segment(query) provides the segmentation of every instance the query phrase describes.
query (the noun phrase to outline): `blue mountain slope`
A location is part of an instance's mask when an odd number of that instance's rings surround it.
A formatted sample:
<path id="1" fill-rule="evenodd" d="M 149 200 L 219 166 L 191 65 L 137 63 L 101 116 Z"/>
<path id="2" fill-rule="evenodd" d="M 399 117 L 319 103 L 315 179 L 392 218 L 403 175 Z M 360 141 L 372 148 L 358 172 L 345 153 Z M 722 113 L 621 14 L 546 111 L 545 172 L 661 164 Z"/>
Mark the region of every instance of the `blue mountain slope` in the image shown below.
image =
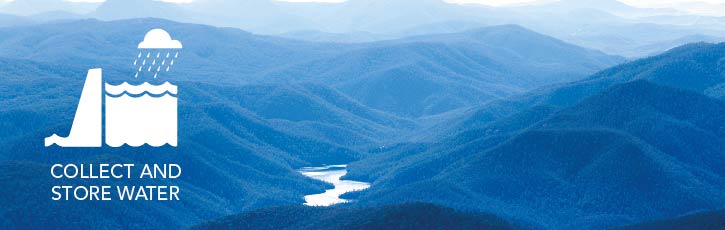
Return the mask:
<path id="1" fill-rule="evenodd" d="M 9 57 L 0 68 L 1 87 L 18 93 L 0 95 L 0 123 L 4 129 L 2 144 L 7 147 L 0 158 L 11 173 L 23 174 L 23 169 L 12 166 L 28 161 L 27 169 L 40 171 L 59 159 L 70 162 L 93 162 L 97 161 L 128 162 L 168 161 L 182 164 L 187 173 L 181 180 L 169 182 L 188 188 L 188 203 L 173 205 L 135 205 L 119 204 L 119 209 L 98 211 L 98 215 L 87 215 L 77 210 L 96 209 L 100 207 L 67 205 L 49 206 L 43 202 L 25 205 L 30 198 L 41 194 L 2 197 L 7 216 L 16 218 L 16 226 L 41 226 L 52 221 L 52 212 L 36 208 L 47 206 L 69 211 L 68 219 L 78 220 L 78 227 L 103 222 L 102 226 L 136 228 L 122 218 L 133 217 L 131 223 L 147 223 L 159 218 L 159 223 L 149 223 L 147 227 L 186 227 L 205 219 L 267 206 L 302 202 L 302 195 L 322 191 L 325 185 L 302 177 L 293 170 L 301 166 L 348 163 L 370 155 L 384 166 L 368 176 L 382 189 L 403 182 L 401 193 L 408 192 L 408 186 L 416 186 L 414 178 L 433 176 L 458 158 L 470 155 L 470 149 L 484 149 L 506 139 L 520 129 L 556 110 L 556 105 L 536 107 L 541 109 L 534 118 L 500 121 L 500 127 L 511 130 L 492 139 L 478 140 L 475 131 L 466 133 L 467 138 L 478 143 L 478 148 L 467 144 L 469 139 L 435 147 L 443 157 L 427 162 L 435 164 L 426 171 L 416 172 L 423 164 L 415 164 L 421 159 L 436 159 L 421 155 L 411 159 L 407 156 L 421 152 L 427 145 L 382 147 L 381 152 L 363 153 L 356 150 L 365 145 L 388 145 L 388 141 L 397 141 L 420 125 L 374 107 L 372 103 L 400 93 L 415 97 L 392 97 L 403 102 L 422 95 L 442 95 L 448 98 L 429 98 L 417 107 L 405 108 L 406 114 L 415 114 L 419 111 L 446 111 L 460 107 L 448 104 L 449 98 L 459 98 L 466 103 L 479 104 L 488 99 L 473 98 L 481 92 L 507 94 L 514 88 L 535 87 L 524 80 L 506 76 L 511 73 L 532 73 L 534 69 L 553 63 L 570 63 L 580 70 L 588 68 L 580 59 L 597 67 L 610 58 L 583 48 L 578 60 L 557 57 L 546 59 L 541 50 L 531 49 L 531 59 L 523 59 L 521 69 L 498 63 L 493 54 L 510 55 L 527 50 L 485 48 L 478 39 L 498 38 L 498 42 L 506 41 L 499 36 L 530 34 L 525 30 L 514 27 L 491 28 L 505 31 L 483 36 L 481 31 L 427 38 L 421 37 L 384 42 L 349 45 L 303 42 L 254 35 L 233 29 L 224 29 L 152 19 L 107 22 L 90 20 L 0 29 L 0 56 Z M 172 78 L 183 90 L 180 105 L 180 136 L 183 146 L 178 149 L 165 149 L 153 155 L 143 148 L 136 150 L 103 148 L 103 155 L 85 150 L 67 150 L 42 147 L 42 138 L 52 133 L 68 130 L 86 69 L 102 66 L 107 80 L 115 84 L 133 78 L 133 57 L 138 54 L 135 46 L 145 31 L 154 27 L 166 28 L 186 44 L 174 76 L 162 76 L 159 81 Z M 570 52 L 581 50 L 547 38 L 542 43 L 555 50 Z M 13 188 L 25 186 L 5 178 L 0 184 Z M 47 187 L 51 181 L 28 181 L 31 186 Z M 347 54 L 356 54 L 349 61 L 333 62 Z M 336 74 L 310 74 L 325 73 L 332 65 Z M 498 200 L 481 198 L 472 204 Z M 101 220 L 101 216 L 116 216 L 120 218 Z M 361 76 L 346 74 L 359 72 L 367 73 Z M 382 158 L 384 151 L 396 152 Z M 288 73 L 271 78 L 271 73 Z M 442 93 L 430 94 L 429 89 L 435 89 Z M 353 169 L 352 176 L 364 175 Z M 383 59 L 370 58 L 383 53 Z M 400 177 L 390 170 L 400 170 Z M 135 214 L 149 213 L 148 218 Z M 34 223 L 33 218 L 46 221 Z M 448 154 L 451 149 L 460 153 Z M 318 67 L 307 63 L 321 63 Z M 359 142 L 347 138 L 361 138 Z"/>
<path id="2" fill-rule="evenodd" d="M 3 227 L 47 227 L 59 216 L 72 221 L 67 228 L 77 228 L 93 226 L 107 228 L 179 228 L 189 226 L 203 220 L 240 211 L 273 205 L 302 203 L 302 195 L 322 191 L 325 185 L 302 176 L 293 170 L 303 166 L 347 163 L 360 157 L 357 152 L 316 138 L 304 137 L 276 129 L 269 122 L 238 105 L 206 92 L 214 92 L 216 86 L 178 81 L 174 82 L 184 90 L 179 105 L 180 128 L 180 147 L 155 149 L 143 148 L 64 149 L 55 147 L 43 148 L 43 138 L 53 133 L 61 134 L 71 126 L 74 110 L 82 84 L 83 71 L 74 71 L 83 68 L 76 66 L 57 66 L 28 61 L 4 59 L 0 80 L 11 94 L 5 94 L 0 102 L 0 120 L 2 145 L 7 146 L 0 152 L 1 166 L 4 170 L 0 182 L 6 195 L 1 198 Z M 168 181 L 173 185 L 180 185 L 184 190 L 184 203 L 112 203 L 117 208 L 109 209 L 103 203 L 52 203 L 48 200 L 36 201 L 38 197 L 47 197 L 47 190 L 30 188 L 46 188 L 64 181 L 48 180 L 47 170 L 53 162 L 87 163 L 91 162 L 126 163 L 172 162 L 182 165 L 184 172 L 182 179 Z M 113 184 L 136 185 L 147 183 L 142 180 L 112 181 Z M 91 181 L 67 181 L 73 184 L 85 184 Z M 19 182 L 15 175 L 24 175 Z M 97 210 L 91 214 L 84 210 Z M 108 75 L 118 74 L 109 70 Z"/>
<path id="3" fill-rule="evenodd" d="M 368 107 L 401 116 L 416 117 L 441 113 L 518 93 L 543 85 L 580 78 L 621 61 L 622 59 L 566 44 L 551 38 L 514 26 L 502 26 L 464 33 L 411 38 L 391 41 L 350 45 L 306 42 L 254 35 L 233 29 L 222 29 L 198 25 L 182 24 L 156 19 L 137 19 L 121 21 L 103 22 L 88 20 L 15 28 L 0 29 L 0 49 L 5 57 L 29 59 L 42 62 L 69 63 L 88 68 L 107 66 L 119 72 L 128 72 L 119 79 L 134 75 L 132 63 L 138 52 L 134 47 L 148 28 L 163 27 L 184 41 L 183 62 L 173 76 L 178 79 L 208 82 L 286 84 L 290 82 L 311 82 L 333 87 Z M 63 44 L 62 49 L 57 49 L 57 44 Z"/>
<path id="4" fill-rule="evenodd" d="M 191 21 L 194 17 L 193 13 L 187 11 L 177 4 L 159 1 L 145 0 L 106 0 L 98 5 L 97 8 L 88 16 L 104 20 L 113 20 L 137 18 L 155 17 L 178 21 Z"/>
<path id="5" fill-rule="evenodd" d="M 364 48 L 302 63 L 284 69 L 270 71 L 264 74 L 264 79 L 283 81 L 315 81 L 330 84 L 370 107 L 403 116 L 416 117 L 437 114 L 525 91 L 543 85 L 574 80 L 620 62 L 622 59 L 571 45 L 517 26 L 500 26 L 454 34 L 432 35 L 368 44 Z"/>
<path id="6" fill-rule="evenodd" d="M 616 229 L 641 230 L 654 229 L 668 230 L 692 228 L 703 229 L 719 229 L 725 226 L 725 210 L 719 210 L 715 211 L 710 211 L 700 212 L 679 217 L 670 219 L 652 221 L 615 228 Z"/>
<path id="7" fill-rule="evenodd" d="M 22 17 L 9 14 L 4 14 L 0 13 L 0 27 L 12 26 L 27 25 L 31 24 L 34 22 L 32 20 Z"/>
<path id="8" fill-rule="evenodd" d="M 180 103 L 180 117 L 192 120 L 187 123 L 183 123 L 182 129 L 190 129 L 181 133 L 190 137 L 203 130 L 210 129 L 220 129 L 229 130 L 228 135 L 234 135 L 242 141 L 255 145 L 269 146 L 287 151 L 303 162 L 319 164 L 324 163 L 344 163 L 356 157 L 357 153 L 333 144 L 327 144 L 314 138 L 303 138 L 296 135 L 291 135 L 273 128 L 269 122 L 242 107 L 236 103 L 207 92 L 213 92 L 218 86 L 195 83 L 182 82 L 176 82 L 188 92 Z M 27 118 L 22 116 L 11 119 L 11 116 L 27 113 L 39 116 L 38 120 L 45 120 L 46 127 L 70 127 L 76 102 L 80 87 L 70 88 L 81 85 L 82 78 L 43 76 L 37 76 L 39 84 L 51 84 L 53 88 L 45 89 L 40 85 L 31 85 L 35 88 L 33 93 L 10 95 L 3 102 L 3 113 L 8 116 L 6 121 Z M 22 123 L 6 123 L 12 132 L 8 132 L 4 137 L 24 137 L 24 135 L 39 135 L 39 130 L 24 128 Z M 2 78 L 6 87 L 21 89 L 28 86 L 28 82 L 6 75 Z M 41 66 L 41 68 L 48 68 L 47 72 L 36 72 L 36 74 L 60 73 L 72 75 L 74 72 L 60 70 L 53 66 Z M 14 158 L 21 158 L 25 155 L 14 154 Z M 339 153 L 340 158 L 336 161 L 335 153 Z M 19 145 L 20 150 L 29 148 Z M 212 135 L 222 135 L 221 131 Z M 41 138 L 32 142 L 41 142 Z M 198 142 L 207 143 L 203 139 Z M 327 153 L 334 155 L 323 156 Z M 51 82 L 58 81 L 57 85 Z M 202 135 L 198 138 L 207 138 Z"/>
<path id="9" fill-rule="evenodd" d="M 337 91 L 324 85 L 310 84 L 290 84 L 288 85 L 248 85 L 236 87 L 219 87 L 213 91 L 219 94 L 218 98 L 226 99 L 248 109 L 269 121 L 274 127 L 304 136 L 323 139 L 346 146 L 364 146 L 376 143 L 393 141 L 400 138 L 399 134 L 411 131 L 419 126 L 413 121 L 402 119 L 364 106 Z"/>
<path id="10" fill-rule="evenodd" d="M 436 127 L 441 135 L 447 135 L 465 130 L 480 128 L 496 120 L 539 106 L 569 107 L 588 97 L 599 93 L 611 86 L 616 84 L 639 80 L 646 80 L 658 84 L 676 88 L 690 90 L 708 95 L 716 98 L 720 97 L 725 79 L 721 75 L 725 67 L 720 60 L 725 56 L 725 43 L 716 44 L 700 43 L 695 43 L 673 49 L 663 54 L 622 64 L 599 72 L 584 80 L 563 84 L 540 88 L 522 95 L 492 102 L 476 107 L 445 120 L 442 124 L 457 122 L 457 125 L 447 125 L 443 127 Z"/>
<path id="11" fill-rule="evenodd" d="M 699 92 L 715 97 L 720 97 L 725 79 L 721 77 L 723 67 L 720 60 L 725 56 L 724 44 L 713 44 L 697 43 L 674 49 L 664 54 L 623 64 L 597 73 L 584 80 L 541 88 L 522 95 L 485 103 L 468 110 L 456 111 L 426 122 L 434 123 L 424 131 L 418 131 L 416 136 L 410 138 L 411 146 L 405 147 L 382 154 L 380 158 L 368 158 L 352 164 L 349 176 L 368 180 L 390 174 L 405 173 L 411 177 L 402 177 L 405 183 L 422 179 L 436 174 L 454 160 L 467 153 L 459 150 L 460 146 L 469 144 L 480 149 L 487 149 L 512 136 L 522 129 L 538 122 L 563 108 L 573 106 L 589 96 L 595 95 L 615 84 L 639 80 L 647 80 L 655 83 Z M 383 160 L 391 157 L 404 160 L 394 163 Z M 426 147 L 422 148 L 419 142 L 423 142 Z"/>
<path id="12" fill-rule="evenodd" d="M 553 107 L 568 107 L 580 102 L 585 98 L 601 92 L 614 84 L 624 83 L 639 80 L 647 80 L 654 83 L 671 87 L 689 90 L 705 94 L 717 98 L 717 94 L 725 81 L 721 76 L 723 66 L 720 61 L 725 55 L 725 43 L 718 44 L 696 43 L 674 49 L 664 54 L 631 62 L 601 71 L 584 80 L 564 84 L 541 88 L 523 95 L 488 103 L 460 114 L 464 118 L 454 117 L 448 121 L 461 122 L 447 130 L 449 134 L 467 130 L 479 129 L 497 120 L 530 110 L 538 106 Z"/>
<path id="13" fill-rule="evenodd" d="M 30 19 L 40 22 L 66 21 L 75 20 L 79 20 L 85 18 L 86 18 L 86 16 L 65 11 L 61 10 L 55 10 L 53 11 L 49 11 L 28 16 L 28 18 L 32 18 Z"/>
<path id="14" fill-rule="evenodd" d="M 718 191 L 723 190 L 725 173 L 720 165 L 725 159 L 721 149 L 725 148 L 725 135 L 723 128 L 725 103 L 695 93 L 658 86 L 641 81 L 614 87 L 575 106 L 561 111 L 520 131 L 499 145 L 484 142 L 495 137 L 483 136 L 481 140 L 463 144 L 453 150 L 438 156 L 445 169 L 434 173 L 431 180 L 410 176 L 417 171 L 407 169 L 386 175 L 373 184 L 373 189 L 359 198 L 374 203 L 398 202 L 402 200 L 424 200 L 461 207 L 492 211 L 548 227 L 603 227 L 618 223 L 629 223 L 649 219 L 677 216 L 694 210 L 718 208 L 725 204 L 725 198 Z M 425 160 L 417 160 L 424 165 L 433 166 Z M 425 170 L 412 164 L 412 169 Z"/>
<path id="15" fill-rule="evenodd" d="M 315 30 L 293 30 L 295 31 L 284 32 L 286 33 L 277 34 L 277 36 L 293 39 L 306 41 L 327 42 L 350 43 L 354 43 L 371 42 L 375 41 L 386 40 L 382 38 L 388 38 L 388 36 L 366 32 L 335 33 L 326 32 Z"/>
<path id="16" fill-rule="evenodd" d="M 459 179 L 431 181 L 427 179 L 438 175 L 456 161 L 476 153 L 484 152 L 517 135 L 553 116 L 563 109 L 576 105 L 586 98 L 601 93 L 613 85 L 632 81 L 647 80 L 654 83 L 703 93 L 702 89 L 710 89 L 723 83 L 717 70 L 721 67 L 719 60 L 723 57 L 722 44 L 696 44 L 678 48 L 662 55 L 625 64 L 600 72 L 585 80 L 537 90 L 522 96 L 487 103 L 469 112 L 446 117 L 427 132 L 421 132 L 421 137 L 411 139 L 422 143 L 405 143 L 381 150 L 379 157 L 371 157 L 350 165 L 349 177 L 376 181 L 370 193 L 356 194 L 356 198 L 366 199 L 378 197 L 393 191 L 386 188 L 394 188 L 398 191 L 414 190 L 416 194 L 449 194 L 430 197 L 417 197 L 421 200 L 437 200 L 442 203 L 475 204 L 485 208 L 488 204 L 501 206 L 501 211 L 516 216 L 540 215 L 541 211 L 534 211 L 527 208 L 511 210 L 503 203 L 485 196 L 471 195 L 455 186 Z M 675 160 L 698 165 L 687 167 L 696 171 L 705 170 L 705 178 L 714 171 L 722 174 L 722 169 L 702 159 L 709 154 L 716 156 L 721 155 L 722 135 L 711 126 L 709 132 L 689 124 L 696 121 L 681 121 L 682 116 L 667 115 L 659 119 L 650 121 L 658 115 L 640 117 L 639 108 L 644 106 L 628 100 L 634 95 L 623 94 L 618 97 L 609 97 L 612 101 L 604 104 L 615 107 L 621 103 L 624 109 L 630 109 L 633 114 L 621 113 L 616 119 L 632 118 L 613 127 L 610 108 L 603 107 L 596 111 L 589 111 L 589 114 L 601 114 L 600 120 L 589 121 L 582 117 L 569 118 L 575 121 L 581 119 L 588 124 L 575 122 L 569 126 L 573 129 L 590 126 L 598 127 L 605 126 L 604 130 L 618 130 L 615 135 L 627 126 L 626 135 L 637 134 L 640 141 L 637 145 L 655 145 L 658 152 L 674 155 Z M 714 119 L 721 117 L 717 112 L 711 113 L 710 107 L 698 105 L 691 94 L 676 93 L 669 96 L 659 93 L 660 101 L 635 101 L 641 103 L 665 103 L 682 102 L 677 109 L 699 113 L 701 109 Z M 416 197 L 406 192 L 402 192 L 399 196 L 385 195 L 388 199 L 381 199 L 375 202 L 397 202 L 397 197 Z M 585 131 L 554 139 L 561 141 L 569 139 L 578 140 L 574 137 L 590 135 Z M 648 108 L 641 108 L 643 114 L 654 113 Z M 666 71 L 683 67 L 691 71 Z M 689 95 L 683 99 L 673 100 L 673 97 Z M 468 174 L 467 178 L 478 178 L 477 174 Z M 558 146 L 539 146 L 542 150 Z M 693 96 L 700 101 L 702 96 Z M 678 111 L 666 110 L 672 114 Z M 662 113 L 654 110 L 655 115 Z M 444 185 L 449 186 L 439 190 Z"/>
<path id="17" fill-rule="evenodd" d="M 463 44 L 474 47 L 485 47 L 490 50 L 486 53 L 501 55 L 493 55 L 489 57 L 500 62 L 509 64 L 518 61 L 525 61 L 536 63 L 540 69 L 546 70 L 540 72 L 561 71 L 556 73 L 561 78 L 556 81 L 568 81 L 566 70 L 575 75 L 580 72 L 590 72 L 598 66 L 608 66 L 623 61 L 623 59 L 605 55 L 601 52 L 580 47 L 570 44 L 546 35 L 541 34 L 517 25 L 502 25 L 466 30 L 460 33 L 427 35 L 408 38 L 404 41 L 433 42 L 439 42 L 449 44 Z M 535 77 L 550 80 L 547 76 L 533 76 Z M 556 55 L 552 55 L 552 50 L 556 50 Z M 516 54 L 525 57 L 516 57 Z M 561 65 L 567 63 L 566 67 Z"/>
<path id="18" fill-rule="evenodd" d="M 519 227 L 491 214 L 467 212 L 463 212 L 448 208 L 424 203 L 410 203 L 378 207 L 355 208 L 339 207 L 313 207 L 295 206 L 267 208 L 239 214 L 204 223 L 193 227 L 192 229 L 255 229 L 259 230 L 268 229 L 410 229 L 514 229 Z"/>
<path id="19" fill-rule="evenodd" d="M 220 105 L 197 106 L 191 111 L 185 106 L 179 107 L 186 121 L 206 124 L 202 126 L 181 125 L 180 141 L 184 144 L 178 149 L 154 149 L 153 154 L 148 154 L 151 150 L 146 148 L 136 149 L 67 150 L 42 147 L 42 140 L 51 130 L 28 135 L 14 143 L 4 143 L 14 151 L 3 153 L 3 165 L 11 167 L 6 169 L 4 176 L 12 173 L 27 174 L 36 178 L 47 178 L 47 174 L 31 174 L 26 171 L 34 167 L 13 168 L 23 161 L 52 162 L 62 156 L 62 162 L 86 163 L 90 162 L 123 163 L 173 162 L 182 165 L 184 172 L 182 179 L 169 181 L 183 188 L 185 202 L 164 204 L 146 203 L 118 203 L 117 209 L 90 213 L 83 211 L 85 206 L 78 206 L 72 202 L 49 205 L 30 201 L 47 194 L 45 189 L 34 189 L 35 193 L 25 195 L 15 194 L 19 191 L 28 191 L 11 182 L 16 178 L 8 177 L 0 183 L 10 189 L 3 198 L 4 207 L 10 216 L 3 216 L 14 220 L 18 226 L 35 226 L 44 222 L 34 222 L 52 218 L 56 210 L 64 210 L 70 219 L 84 219 L 67 226 L 73 228 L 88 226 L 110 226 L 94 220 L 105 216 L 104 222 L 115 225 L 131 227 L 127 224 L 149 224 L 145 228 L 172 228 L 188 226 L 202 220 L 249 209 L 273 205 L 301 203 L 303 194 L 321 192 L 324 187 L 321 183 L 311 181 L 295 172 L 294 169 L 306 165 L 317 165 L 327 162 L 345 163 L 352 160 L 341 148 L 308 139 L 302 139 L 279 132 L 246 117 L 228 117 L 233 109 Z M 40 188 L 49 187 L 62 181 L 27 180 L 27 184 Z M 99 160 L 99 153 L 121 157 L 123 159 Z M 236 119 L 236 125 L 220 126 L 220 122 L 231 123 L 226 119 Z M 145 182 L 133 181 L 117 182 L 126 185 L 137 185 Z M 40 164 L 37 169 L 47 173 L 49 164 Z M 134 213 L 141 213 L 149 218 L 133 218 Z M 53 130 L 60 130 L 70 126 L 64 125 Z M 163 221 L 155 220 L 169 218 Z"/>
<path id="20" fill-rule="evenodd" d="M 710 209 L 722 206 L 725 201 L 718 191 L 723 189 L 723 177 L 725 173 L 720 165 L 725 159 L 721 150 L 725 145 L 722 115 L 725 103 L 688 92 L 666 89 L 643 82 L 635 82 L 614 88 L 561 112 L 541 122 L 493 150 L 464 159 L 449 168 L 455 175 L 443 176 L 453 178 L 464 178 L 463 186 L 504 200 L 517 199 L 515 194 L 525 194 L 550 209 L 574 207 L 578 211 L 601 213 L 600 222 L 607 223 L 620 218 L 624 222 L 639 219 L 647 219 L 674 216 L 700 209 Z M 584 200 L 589 202 L 569 206 L 565 199 Z M 599 218 L 586 217 L 584 223 L 595 224 Z M 550 197 L 554 203 L 548 203 L 546 197 Z M 496 189 L 490 189 L 495 183 Z"/>
<path id="21" fill-rule="evenodd" d="M 174 74 L 175 78 L 211 82 L 242 82 L 251 81 L 250 76 L 266 69 L 275 68 L 339 50 L 340 46 L 303 42 L 293 42 L 289 40 L 271 37 L 257 36 L 235 29 L 225 29 L 199 25 L 185 24 L 155 19 L 133 19 L 129 20 L 106 22 L 94 20 L 85 20 L 54 23 L 24 27 L 3 28 L 1 32 L 0 49 L 5 57 L 28 59 L 44 62 L 75 64 L 89 68 L 101 66 L 127 72 L 121 79 L 134 76 L 133 62 L 138 54 L 136 47 L 148 30 L 161 27 L 170 32 L 174 37 L 183 40 L 185 49 L 179 54 L 184 65 L 179 65 Z"/>
<path id="22" fill-rule="evenodd" d="M 584 80 L 541 88 L 522 95 L 490 102 L 460 113 L 450 115 L 439 121 L 441 125 L 432 127 L 430 132 L 424 132 L 431 136 L 420 138 L 426 140 L 436 140 L 442 136 L 447 137 L 469 131 L 475 130 L 484 131 L 500 119 L 509 119 L 517 114 L 531 112 L 535 113 L 537 107 L 545 107 L 562 108 L 575 105 L 585 98 L 599 93 L 615 84 L 638 80 L 647 80 L 655 83 L 683 89 L 691 90 L 709 95 L 717 98 L 724 80 L 721 76 L 723 66 L 719 61 L 725 56 L 724 43 L 718 44 L 696 43 L 677 48 L 661 55 L 634 61 L 601 71 Z M 556 108 L 546 113 L 556 112 Z"/>

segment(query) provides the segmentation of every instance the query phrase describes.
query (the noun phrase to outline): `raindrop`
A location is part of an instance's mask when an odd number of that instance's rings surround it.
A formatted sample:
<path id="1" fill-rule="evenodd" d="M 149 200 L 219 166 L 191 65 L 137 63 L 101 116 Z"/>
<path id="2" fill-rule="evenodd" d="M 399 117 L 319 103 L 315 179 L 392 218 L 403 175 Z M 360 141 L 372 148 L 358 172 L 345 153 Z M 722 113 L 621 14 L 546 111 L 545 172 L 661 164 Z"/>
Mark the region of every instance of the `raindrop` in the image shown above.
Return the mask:
<path id="1" fill-rule="evenodd" d="M 140 66 L 138 70 L 138 72 L 142 71 L 143 66 Z"/>
<path id="2" fill-rule="evenodd" d="M 155 65 L 156 63 L 156 59 L 154 59 L 152 63 L 152 65 Z"/>
<path id="3" fill-rule="evenodd" d="M 166 59 L 164 59 L 161 64 L 161 65 L 165 65 L 165 63 Z"/>
<path id="4" fill-rule="evenodd" d="M 154 78 L 156 78 L 158 74 L 159 73 L 155 73 L 154 76 Z"/>
<path id="5" fill-rule="evenodd" d="M 166 57 L 167 58 L 169 58 L 170 54 L 170 53 L 167 52 Z"/>
<path id="6" fill-rule="evenodd" d="M 133 65 L 136 66 L 137 64 L 137 60 L 134 60 L 134 61 Z"/>
<path id="7" fill-rule="evenodd" d="M 135 75 L 135 78 L 138 78 L 138 71 Z"/>
<path id="8" fill-rule="evenodd" d="M 143 51 L 140 51 L 137 57 L 137 58 L 141 58 L 142 52 Z"/>
<path id="9" fill-rule="evenodd" d="M 168 72 L 170 70 L 170 66 L 167 66 L 166 71 Z"/>
<path id="10" fill-rule="evenodd" d="M 160 52 L 157 52 L 156 58 L 159 58 L 160 56 Z"/>
<path id="11" fill-rule="evenodd" d="M 150 73 L 152 66 L 149 66 L 147 71 L 149 71 Z"/>
<path id="12" fill-rule="evenodd" d="M 174 59 L 172 59 L 170 63 L 170 65 L 173 65 L 174 63 Z"/>
<path id="13" fill-rule="evenodd" d="M 150 54 L 152 53 L 148 52 L 146 56 L 146 58 L 150 58 Z"/>
<path id="14" fill-rule="evenodd" d="M 178 58 L 178 53 L 179 55 L 178 51 L 177 51 L 174 58 Z"/>
<path id="15" fill-rule="evenodd" d="M 157 72 L 160 71 L 161 67 L 162 66 L 158 66 L 157 71 Z"/>

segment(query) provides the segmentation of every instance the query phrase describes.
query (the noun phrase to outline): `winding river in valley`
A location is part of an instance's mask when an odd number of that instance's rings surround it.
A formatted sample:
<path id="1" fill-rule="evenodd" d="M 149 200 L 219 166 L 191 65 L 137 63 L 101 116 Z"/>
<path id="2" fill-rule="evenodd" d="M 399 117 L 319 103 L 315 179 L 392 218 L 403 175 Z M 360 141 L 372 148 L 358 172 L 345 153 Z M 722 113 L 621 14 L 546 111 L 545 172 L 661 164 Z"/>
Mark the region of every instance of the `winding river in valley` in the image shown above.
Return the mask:
<path id="1" fill-rule="evenodd" d="M 370 187 L 370 183 L 347 180 L 341 180 L 340 178 L 347 174 L 347 165 L 328 165 L 330 166 L 312 167 L 306 167 L 298 170 L 301 174 L 314 179 L 330 183 L 334 185 L 333 189 L 326 190 L 325 193 L 308 195 L 304 197 L 305 201 L 304 205 L 311 206 L 329 206 L 342 203 L 350 202 L 350 200 L 342 199 L 339 197 L 343 194 L 350 192 L 363 190 Z"/>

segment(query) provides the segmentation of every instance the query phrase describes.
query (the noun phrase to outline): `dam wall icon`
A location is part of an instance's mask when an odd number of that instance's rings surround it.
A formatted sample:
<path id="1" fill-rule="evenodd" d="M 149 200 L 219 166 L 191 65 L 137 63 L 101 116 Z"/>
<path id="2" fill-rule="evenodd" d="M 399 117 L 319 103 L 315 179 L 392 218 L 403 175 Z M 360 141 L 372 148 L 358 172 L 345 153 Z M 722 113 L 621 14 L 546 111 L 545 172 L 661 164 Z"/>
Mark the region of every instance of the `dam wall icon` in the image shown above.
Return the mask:
<path id="1" fill-rule="evenodd" d="M 62 147 L 101 147 L 101 142 L 102 138 L 101 134 L 102 130 L 102 70 L 100 69 L 91 69 L 88 73 L 83 89 L 82 94 L 76 112 L 71 130 L 68 137 L 59 137 L 56 133 L 49 137 L 45 138 L 45 147 L 56 144 Z"/>
<path id="2" fill-rule="evenodd" d="M 167 82 L 161 85 L 153 85 L 146 83 L 139 85 L 131 85 L 125 82 L 120 85 L 105 84 L 105 94 L 103 88 L 102 69 L 90 69 L 88 73 L 70 132 L 68 137 L 59 137 L 56 133 L 45 139 L 45 146 L 57 145 L 63 147 L 102 147 L 102 109 L 103 103 L 101 99 L 105 98 L 105 144 L 111 147 L 120 147 L 124 145 L 135 147 L 146 145 L 157 147 L 166 145 L 177 146 L 177 86 Z"/>
<path id="3" fill-rule="evenodd" d="M 153 85 L 147 82 L 139 85 L 132 85 L 125 82 L 119 85 L 113 85 L 103 82 L 103 74 L 102 69 L 89 69 L 69 135 L 64 137 L 54 134 L 44 139 L 44 146 L 57 145 L 61 147 L 101 147 L 105 135 L 105 144 L 111 147 L 120 147 L 125 145 L 136 147 L 147 145 L 154 147 L 160 147 L 166 145 L 177 147 L 178 118 L 177 113 L 178 107 L 177 86 L 167 82 L 160 85 Z M 144 74 L 152 74 L 155 80 L 161 72 L 169 72 L 182 47 L 181 42 L 172 39 L 166 31 L 161 29 L 151 29 L 138 46 L 140 51 L 133 63 L 134 67 L 137 71 L 134 77 L 138 78 Z M 103 115 L 105 105 L 105 121 Z"/>

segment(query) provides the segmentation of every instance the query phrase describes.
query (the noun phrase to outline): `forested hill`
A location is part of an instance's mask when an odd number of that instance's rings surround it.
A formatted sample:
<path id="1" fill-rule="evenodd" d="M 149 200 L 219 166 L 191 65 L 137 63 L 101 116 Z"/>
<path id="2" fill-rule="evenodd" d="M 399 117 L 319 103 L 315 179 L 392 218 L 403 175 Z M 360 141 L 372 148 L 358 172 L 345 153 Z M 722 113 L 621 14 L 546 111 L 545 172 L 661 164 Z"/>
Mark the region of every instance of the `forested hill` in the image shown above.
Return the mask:
<path id="1" fill-rule="evenodd" d="M 358 208 L 336 207 L 317 207 L 293 206 L 266 208 L 227 217 L 197 225 L 191 229 L 252 229 L 256 230 L 301 229 L 397 229 L 514 229 L 518 227 L 496 216 L 489 214 L 457 211 L 453 209 L 425 203 L 408 203 L 404 204 L 376 207 Z"/>

